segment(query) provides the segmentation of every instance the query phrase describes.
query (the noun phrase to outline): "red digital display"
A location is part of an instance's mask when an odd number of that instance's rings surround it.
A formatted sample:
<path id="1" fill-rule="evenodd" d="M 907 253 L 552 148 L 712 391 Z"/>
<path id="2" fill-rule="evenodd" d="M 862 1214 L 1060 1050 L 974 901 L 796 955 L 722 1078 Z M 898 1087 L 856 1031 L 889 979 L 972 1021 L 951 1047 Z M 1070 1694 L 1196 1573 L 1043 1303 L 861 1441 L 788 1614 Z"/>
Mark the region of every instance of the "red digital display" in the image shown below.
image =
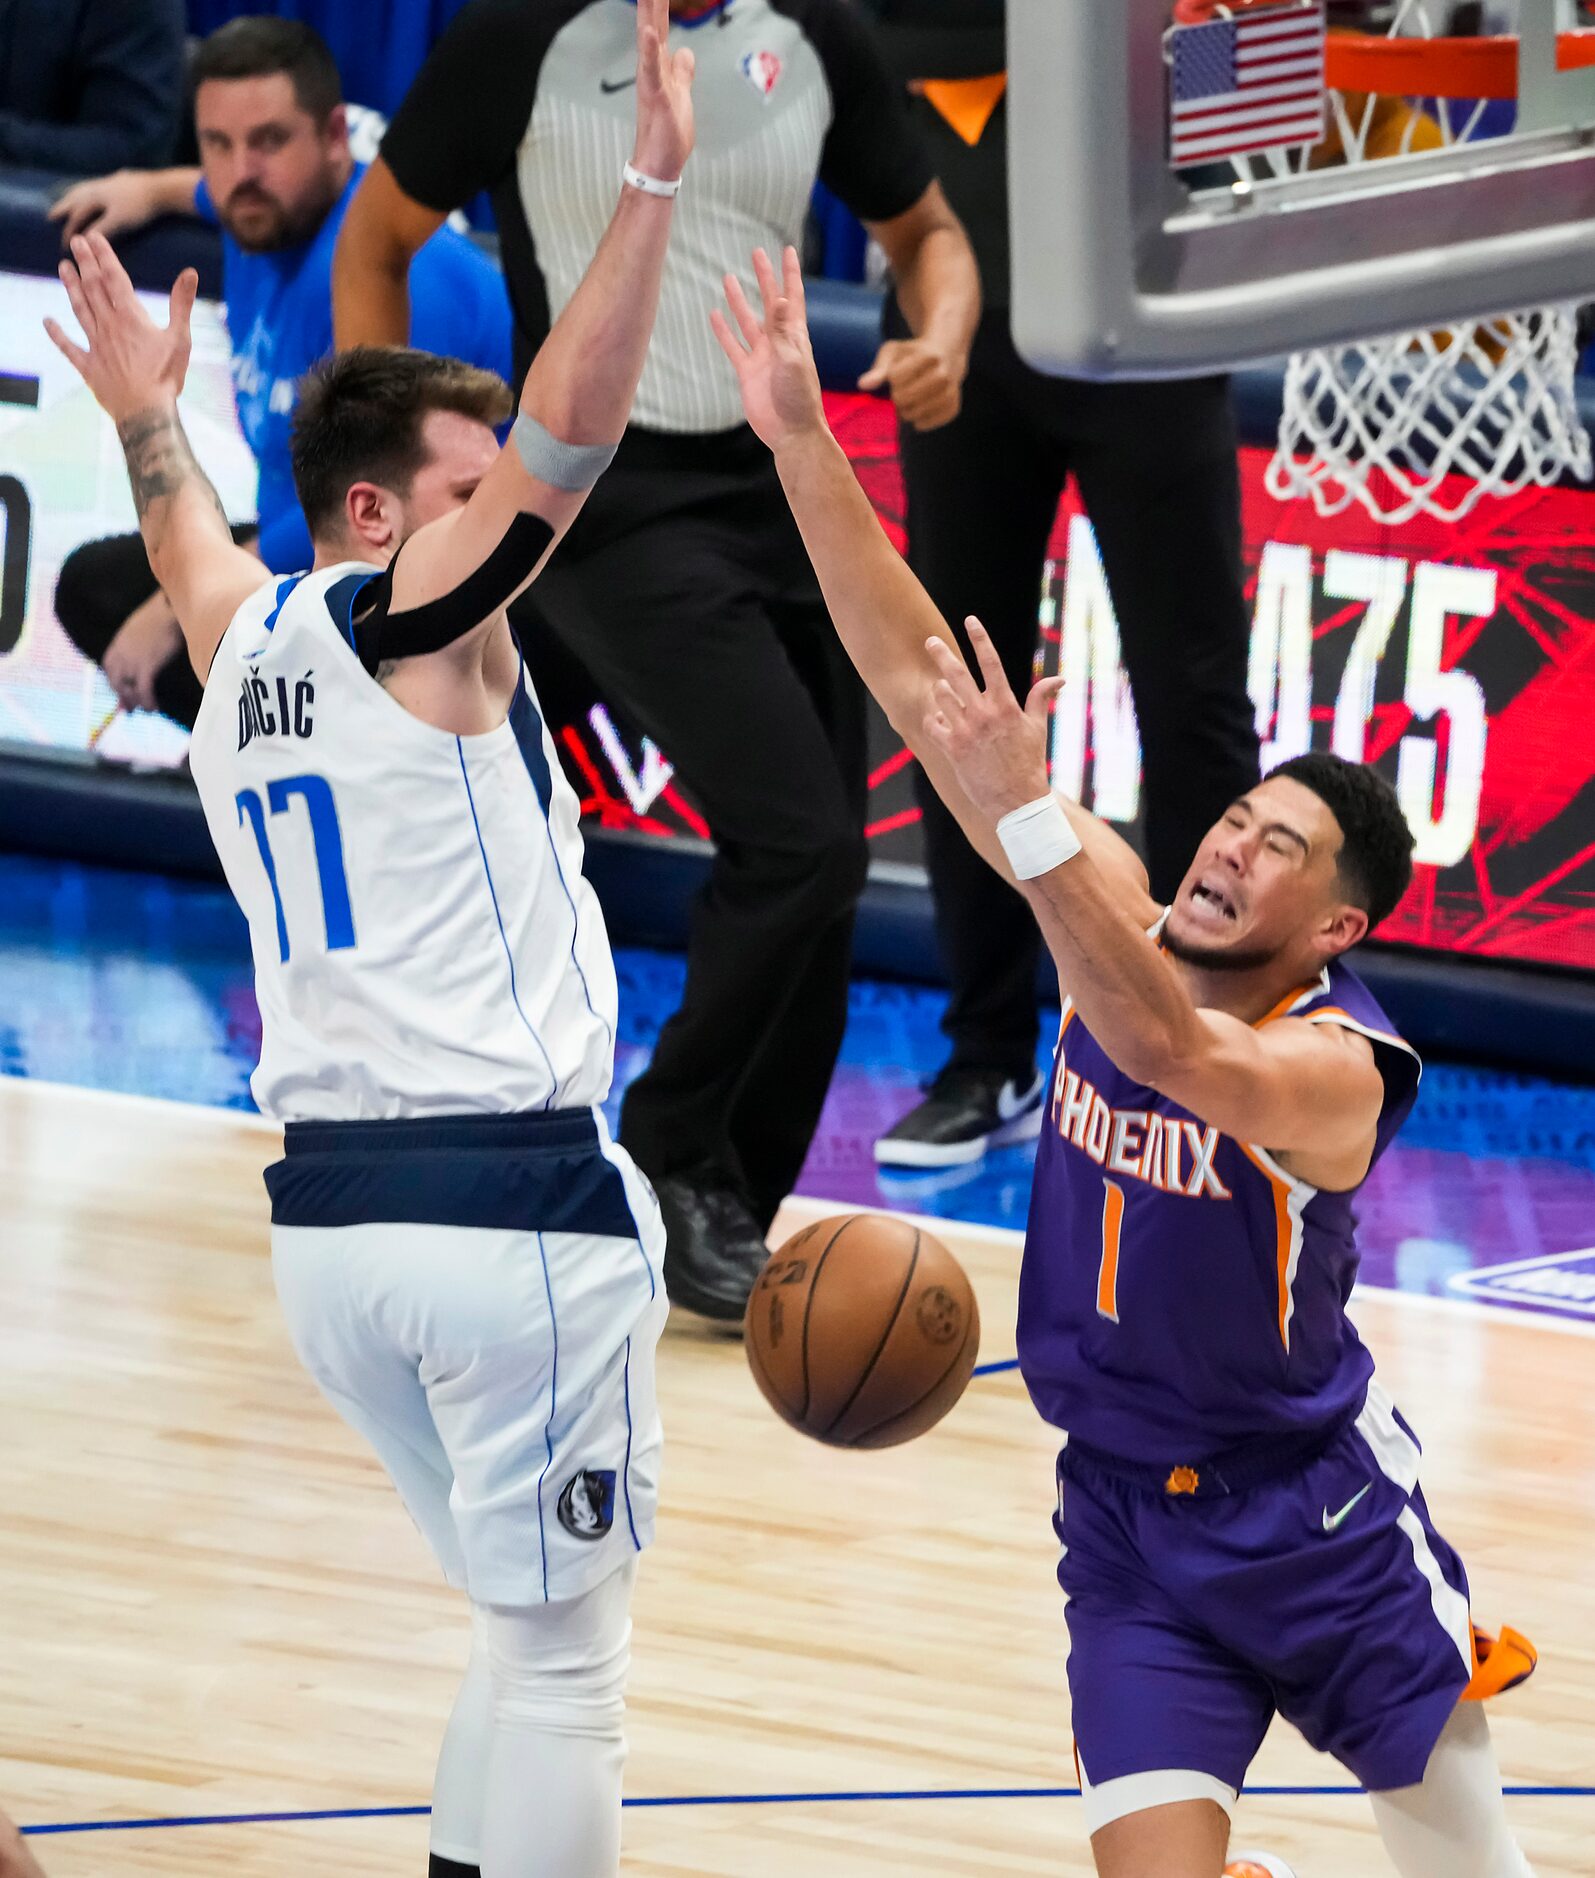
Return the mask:
<path id="1" fill-rule="evenodd" d="M 1418 842 L 1416 882 L 1380 938 L 1490 958 L 1595 968 L 1595 493 L 1563 488 L 1483 502 L 1459 525 L 1425 519 L 1390 529 L 1355 509 L 1326 521 L 1306 503 L 1279 504 L 1264 489 L 1267 450 L 1242 450 L 1247 595 L 1253 618 L 1249 682 L 1268 763 L 1312 747 L 1377 762 L 1396 787 Z M 1060 510 L 1037 616 L 1044 667 L 1069 676 L 1054 719 L 1053 766 L 1057 784 L 1115 822 L 1134 823 L 1140 810 L 1140 751 L 1128 686 L 1118 662 L 1118 630 L 1090 531 L 1071 490 Z M 600 709 L 564 733 L 566 752 L 596 820 L 662 834 L 702 833 L 702 824 L 660 753 L 618 733 Z M 901 545 L 904 502 L 891 409 L 872 397 L 828 398 L 832 422 L 890 536 Z M 917 859 L 917 833 L 904 756 L 878 721 L 870 835 L 892 859 Z M 1178 543 L 1148 544 L 1149 552 L 1178 553 Z"/>

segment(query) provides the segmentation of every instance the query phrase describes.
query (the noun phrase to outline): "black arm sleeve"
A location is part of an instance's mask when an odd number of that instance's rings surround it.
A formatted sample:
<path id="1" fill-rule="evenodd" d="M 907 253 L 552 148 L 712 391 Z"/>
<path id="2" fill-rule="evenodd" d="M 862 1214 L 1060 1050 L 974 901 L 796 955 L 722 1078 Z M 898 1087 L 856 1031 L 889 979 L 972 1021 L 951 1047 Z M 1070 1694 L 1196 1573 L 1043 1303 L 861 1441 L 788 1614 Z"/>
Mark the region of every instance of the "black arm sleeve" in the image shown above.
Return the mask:
<path id="1" fill-rule="evenodd" d="M 447 213 L 500 181 L 511 168 L 531 116 L 542 60 L 553 35 L 588 0 L 469 0 L 434 47 L 386 131 L 380 152 L 406 195 L 426 207 Z"/>
<path id="2" fill-rule="evenodd" d="M 878 222 L 892 219 L 912 208 L 935 178 L 932 165 L 911 117 L 904 91 L 889 71 L 871 27 L 846 0 L 810 0 L 799 16 L 821 59 L 832 98 L 834 115 L 821 156 L 819 177 L 861 220 Z"/>
<path id="3" fill-rule="evenodd" d="M 72 56 L 70 112 L 58 121 L 35 120 L 15 111 L 0 112 L 0 156 L 14 163 L 96 176 L 123 167 L 160 166 L 172 160 L 183 106 L 185 25 L 181 0 L 96 0 L 84 11 Z"/>
<path id="4" fill-rule="evenodd" d="M 554 538 L 553 528 L 543 517 L 524 511 L 515 518 L 496 550 L 452 591 L 421 606 L 391 613 L 393 562 L 380 576 L 360 582 L 352 601 L 350 627 L 355 649 L 366 670 L 373 675 L 384 662 L 434 653 L 447 647 L 493 617 L 531 576 Z"/>

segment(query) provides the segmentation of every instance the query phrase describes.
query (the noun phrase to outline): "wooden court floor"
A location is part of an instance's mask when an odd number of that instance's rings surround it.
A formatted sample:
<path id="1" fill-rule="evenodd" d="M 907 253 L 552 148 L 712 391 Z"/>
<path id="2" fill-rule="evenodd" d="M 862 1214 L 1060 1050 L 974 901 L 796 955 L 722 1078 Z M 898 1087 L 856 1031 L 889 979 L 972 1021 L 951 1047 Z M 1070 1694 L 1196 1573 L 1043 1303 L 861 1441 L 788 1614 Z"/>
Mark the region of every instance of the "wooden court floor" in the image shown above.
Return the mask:
<path id="1" fill-rule="evenodd" d="M 0 1546 L 0 1798 L 25 1824 L 331 1812 L 335 1818 L 54 1835 L 35 1842 L 55 1878 L 154 1873 L 276 1878 L 320 1868 L 360 1877 L 424 1871 L 425 1820 L 347 1814 L 424 1805 L 437 1741 L 466 1652 L 467 1623 L 373 1463 L 296 1368 L 271 1293 L 261 1166 L 276 1153 L 270 1130 L 238 1116 L 0 1080 L 0 1398 L 6 1512 Z M 680 1324 L 668 1330 L 660 1375 L 669 1444 L 659 1542 L 640 1576 L 631 1700 L 627 1872 L 760 1878 L 1089 1872 L 1076 1799 L 1029 1791 L 1073 1787 L 1062 1626 L 1049 1521 L 1053 1443 L 1011 1372 L 978 1379 L 948 1424 L 912 1447 L 875 1455 L 823 1451 L 777 1424 L 756 1393 L 736 1343 Z M 1427 1441 L 1426 1487 L 1440 1523 L 1468 1559 L 1480 1619 L 1513 1621 L 1542 1647 L 1535 1681 L 1495 1705 L 1496 1738 L 1510 1784 L 1587 1791 L 1513 1798 L 1511 1809 L 1540 1877 L 1595 1873 L 1595 1341 L 1535 1324 L 1371 1294 L 1358 1309 L 1388 1385 Z M 1275 1848 L 1307 1878 L 1354 1878 L 1386 1870 L 1359 1796 L 1312 1792 L 1247 1797 L 1237 1838 Z M 987 1361 L 1010 1357 L 1018 1248 L 995 1234 L 947 1230 L 980 1290 Z M 1258 1786 L 1343 1787 L 1345 1776 L 1279 1729 L 1255 1769 Z M 729 1795 L 713 1805 L 648 1803 Z"/>

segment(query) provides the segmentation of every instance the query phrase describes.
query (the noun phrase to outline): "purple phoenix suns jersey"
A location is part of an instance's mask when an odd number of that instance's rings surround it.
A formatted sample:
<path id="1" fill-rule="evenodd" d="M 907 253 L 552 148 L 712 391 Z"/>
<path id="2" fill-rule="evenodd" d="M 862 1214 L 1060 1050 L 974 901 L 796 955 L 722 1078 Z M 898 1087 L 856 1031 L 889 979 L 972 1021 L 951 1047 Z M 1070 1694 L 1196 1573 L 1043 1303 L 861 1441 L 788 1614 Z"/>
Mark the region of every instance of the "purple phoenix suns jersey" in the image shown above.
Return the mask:
<path id="1" fill-rule="evenodd" d="M 1024 1380 L 1042 1417 L 1088 1445 L 1142 1464 L 1197 1463 L 1250 1442 L 1304 1434 L 1358 1412 L 1372 1372 L 1372 1360 L 1344 1313 L 1357 1268 L 1355 1192 L 1325 1193 L 1288 1174 L 1263 1146 L 1236 1141 L 1116 1068 L 1066 1000 L 1037 1159 L 1019 1295 L 1018 1352 Z M 1371 1039 L 1385 1086 L 1373 1158 L 1376 1162 L 1403 1122 L 1416 1096 L 1421 1064 L 1354 972 L 1339 961 L 1285 999 L 1263 1023 L 1287 1016 L 1350 1028 Z"/>

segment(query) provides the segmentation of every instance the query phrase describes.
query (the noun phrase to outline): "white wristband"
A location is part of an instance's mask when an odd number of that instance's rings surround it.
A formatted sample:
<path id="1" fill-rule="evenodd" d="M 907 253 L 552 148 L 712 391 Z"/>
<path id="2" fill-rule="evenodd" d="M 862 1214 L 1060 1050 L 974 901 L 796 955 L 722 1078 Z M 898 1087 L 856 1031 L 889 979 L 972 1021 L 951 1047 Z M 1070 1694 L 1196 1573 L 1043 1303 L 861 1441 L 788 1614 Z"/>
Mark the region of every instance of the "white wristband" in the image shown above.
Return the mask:
<path id="1" fill-rule="evenodd" d="M 1049 793 L 1001 817 L 996 828 L 997 837 L 1017 879 L 1023 881 L 1041 876 L 1081 853 L 1081 843 L 1056 795 Z"/>
<path id="2" fill-rule="evenodd" d="M 623 182 L 647 195 L 663 198 L 674 198 L 678 193 L 681 185 L 680 178 L 667 181 L 647 175 L 639 170 L 628 160 L 623 167 Z"/>

